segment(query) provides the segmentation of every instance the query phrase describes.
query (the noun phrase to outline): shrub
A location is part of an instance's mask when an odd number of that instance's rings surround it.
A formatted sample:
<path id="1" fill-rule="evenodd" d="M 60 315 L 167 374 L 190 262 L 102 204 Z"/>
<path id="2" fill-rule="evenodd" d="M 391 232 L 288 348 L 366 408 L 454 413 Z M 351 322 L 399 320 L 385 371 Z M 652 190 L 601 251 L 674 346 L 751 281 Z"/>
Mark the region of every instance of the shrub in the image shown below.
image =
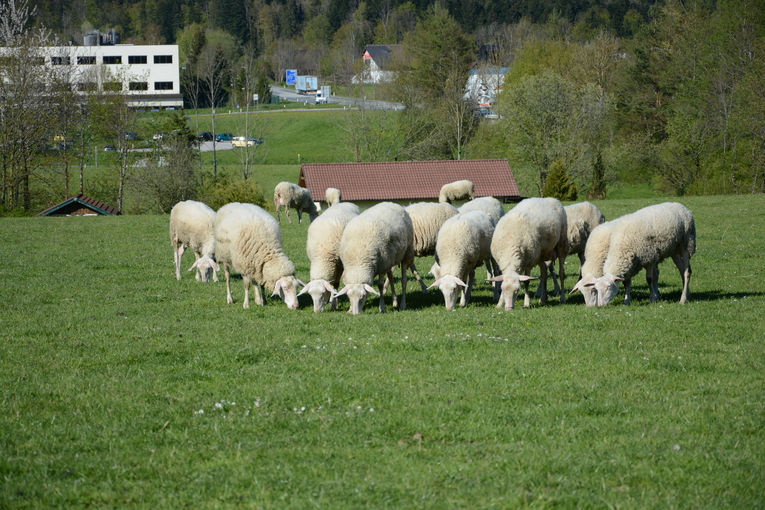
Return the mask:
<path id="1" fill-rule="evenodd" d="M 552 163 L 542 191 L 542 196 L 547 197 L 553 197 L 563 201 L 571 201 L 577 198 L 578 191 L 576 185 L 570 178 L 562 161 L 557 160 Z"/>
<path id="2" fill-rule="evenodd" d="M 250 179 L 246 180 L 234 178 L 229 176 L 224 173 L 219 173 L 217 181 L 206 178 L 202 194 L 202 200 L 215 210 L 228 203 L 235 202 L 251 203 L 265 208 L 266 204 L 261 191 L 255 182 Z"/>

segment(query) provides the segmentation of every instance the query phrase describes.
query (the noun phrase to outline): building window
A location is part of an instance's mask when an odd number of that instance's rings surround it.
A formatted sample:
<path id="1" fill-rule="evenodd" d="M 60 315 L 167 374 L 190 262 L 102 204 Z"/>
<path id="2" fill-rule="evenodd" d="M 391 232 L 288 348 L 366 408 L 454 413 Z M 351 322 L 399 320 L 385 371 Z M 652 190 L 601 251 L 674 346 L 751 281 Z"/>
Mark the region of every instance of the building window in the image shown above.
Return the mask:
<path id="1" fill-rule="evenodd" d="M 106 64 L 121 64 L 122 58 L 121 60 L 121 56 L 104 56 L 103 59 L 103 63 Z"/>
<path id="2" fill-rule="evenodd" d="M 97 90 L 96 83 L 92 82 L 81 82 L 76 85 L 77 90 L 83 92 L 89 92 Z"/>
<path id="3" fill-rule="evenodd" d="M 128 57 L 128 63 L 131 64 L 147 64 L 147 56 L 143 55 L 131 55 L 129 56 Z"/>
<path id="4" fill-rule="evenodd" d="M 159 82 L 154 82 L 154 89 L 157 90 L 172 90 L 173 88 L 173 82 L 171 81 L 163 81 Z"/>
<path id="5" fill-rule="evenodd" d="M 103 90 L 105 91 L 112 92 L 121 92 L 122 90 L 122 84 L 119 82 L 104 82 L 103 86 Z"/>
<path id="6" fill-rule="evenodd" d="M 52 57 L 51 58 L 51 64 L 54 65 L 70 65 L 70 57 L 66 56 L 54 56 Z"/>
<path id="7" fill-rule="evenodd" d="M 154 64 L 171 64 L 172 62 L 172 55 L 155 55 L 154 58 Z"/>
<path id="8" fill-rule="evenodd" d="M 78 56 L 77 59 L 77 64 L 80 65 L 95 65 L 96 63 L 96 57 L 94 56 Z"/>
<path id="9" fill-rule="evenodd" d="M 129 90 L 134 91 L 143 91 L 148 90 L 148 83 L 146 82 L 129 82 Z"/>

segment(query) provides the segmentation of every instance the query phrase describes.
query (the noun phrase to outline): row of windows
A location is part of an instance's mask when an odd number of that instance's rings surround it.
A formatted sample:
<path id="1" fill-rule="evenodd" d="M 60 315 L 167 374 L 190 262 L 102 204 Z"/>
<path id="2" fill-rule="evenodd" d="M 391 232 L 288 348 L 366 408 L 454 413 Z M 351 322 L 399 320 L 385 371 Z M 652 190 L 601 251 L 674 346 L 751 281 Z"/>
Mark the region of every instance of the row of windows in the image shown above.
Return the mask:
<path id="1" fill-rule="evenodd" d="M 119 92 L 123 90 L 122 82 L 104 82 L 103 87 L 104 91 Z M 129 82 L 128 87 L 129 91 L 148 91 L 148 82 Z M 77 84 L 77 90 L 82 91 L 95 91 L 97 88 L 96 84 L 92 82 L 81 82 Z M 173 82 L 156 81 L 158 82 L 154 82 L 154 90 L 173 90 Z"/>
<path id="2" fill-rule="evenodd" d="M 69 56 L 53 56 L 51 59 L 51 65 L 71 65 L 71 60 Z M 128 64 L 148 64 L 148 58 L 144 55 L 130 55 L 128 58 Z M 153 60 L 154 64 L 172 64 L 173 55 L 154 55 Z M 77 65 L 96 65 L 96 56 L 77 56 Z M 122 64 L 122 56 L 103 56 L 103 64 Z M 44 61 L 38 61 L 41 65 Z"/>

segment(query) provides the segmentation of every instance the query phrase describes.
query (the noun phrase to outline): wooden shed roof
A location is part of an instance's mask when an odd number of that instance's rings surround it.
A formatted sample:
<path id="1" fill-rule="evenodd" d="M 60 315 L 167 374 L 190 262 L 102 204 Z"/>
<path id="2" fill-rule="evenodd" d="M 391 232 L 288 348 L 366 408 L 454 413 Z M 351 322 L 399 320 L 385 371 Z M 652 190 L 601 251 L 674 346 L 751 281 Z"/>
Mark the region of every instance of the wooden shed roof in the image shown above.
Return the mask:
<path id="1" fill-rule="evenodd" d="M 442 186 L 447 183 L 464 179 L 472 181 L 475 187 L 476 196 L 492 196 L 502 199 L 518 200 L 521 198 L 512 172 L 507 161 L 503 159 L 487 159 L 485 160 L 451 160 L 351 163 L 303 164 L 300 171 L 299 185 L 308 189 L 315 201 L 324 201 L 326 188 L 333 187 L 341 190 L 343 200 L 350 201 L 415 200 L 437 199 Z"/>
<path id="2" fill-rule="evenodd" d="M 39 213 L 38 216 L 57 216 L 80 215 L 84 215 L 84 211 L 88 210 L 97 215 L 119 215 L 120 213 L 116 208 L 82 194 L 78 194 Z"/>

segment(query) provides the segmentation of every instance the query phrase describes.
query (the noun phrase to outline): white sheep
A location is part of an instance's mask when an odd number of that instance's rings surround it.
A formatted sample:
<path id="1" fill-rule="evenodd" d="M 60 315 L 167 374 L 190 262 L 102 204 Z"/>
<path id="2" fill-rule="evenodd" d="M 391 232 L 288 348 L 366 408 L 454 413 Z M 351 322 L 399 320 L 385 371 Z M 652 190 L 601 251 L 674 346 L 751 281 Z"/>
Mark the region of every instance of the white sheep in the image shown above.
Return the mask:
<path id="1" fill-rule="evenodd" d="M 487 214 L 492 221 L 492 225 L 495 226 L 504 214 L 504 208 L 499 200 L 490 196 L 479 197 L 465 203 L 457 210 L 461 213 L 477 210 L 482 211 Z M 490 257 L 485 260 L 485 264 L 487 272 L 487 280 L 500 274 L 496 261 Z M 494 293 L 495 301 L 499 296 L 499 290 L 500 284 L 497 282 L 493 282 Z M 438 268 L 436 264 L 435 267 L 430 269 L 432 273 L 437 274 Z"/>
<path id="2" fill-rule="evenodd" d="M 530 198 L 522 201 L 501 218 L 495 229 L 491 245 L 491 253 L 499 265 L 503 275 L 493 277 L 491 281 L 501 281 L 502 293 L 497 307 L 504 305 L 506 310 L 514 309 L 516 296 L 523 282 L 525 289 L 524 307 L 530 307 L 531 297 L 528 288 L 528 281 L 534 279 L 528 275 L 535 264 L 540 266 L 542 286 L 543 290 L 541 302 L 546 302 L 546 284 L 547 272 L 545 261 L 558 259 L 561 290 L 564 286 L 564 262 L 567 251 L 567 236 L 566 215 L 560 202 L 553 198 Z M 562 289 L 560 302 L 565 302 L 565 295 Z"/>
<path id="3" fill-rule="evenodd" d="M 659 299 L 658 280 L 658 264 L 667 257 L 672 258 L 680 273 L 683 284 L 680 304 L 686 303 L 690 295 L 689 285 L 691 274 L 690 259 L 695 252 L 695 222 L 692 212 L 680 203 L 673 201 L 646 207 L 618 219 L 611 228 L 608 250 L 602 268 L 602 275 L 596 277 L 584 276 L 574 288 L 590 287 L 595 289 L 598 306 L 606 306 L 618 292 L 619 282 L 624 281 L 626 293 L 625 304 L 630 304 L 629 290 L 632 277 L 645 267 L 650 291 L 650 301 L 654 302 Z"/>
<path id="4" fill-rule="evenodd" d="M 331 309 L 335 311 L 337 301 L 333 294 L 338 286 L 343 267 L 339 254 L 339 247 L 342 234 L 348 222 L 360 213 L 358 206 L 349 202 L 343 202 L 331 207 L 311 224 L 308 229 L 306 245 L 306 252 L 310 262 L 310 280 L 298 295 L 306 293 L 310 294 L 312 298 L 315 312 L 322 312 L 331 298 Z"/>
<path id="5" fill-rule="evenodd" d="M 442 225 L 450 218 L 458 214 L 457 209 L 450 204 L 446 203 L 426 202 L 419 202 L 417 203 L 408 205 L 405 209 L 411 219 L 414 230 L 414 257 L 420 257 L 431 256 L 435 254 L 438 233 Z M 428 289 L 422 279 L 413 262 L 410 267 L 413 273 L 420 284 L 424 292 Z"/>
<path id="6" fill-rule="evenodd" d="M 348 295 L 351 305 L 350 310 L 351 314 L 360 314 L 369 292 L 380 296 L 379 310 L 383 313 L 386 308 L 382 294 L 384 283 L 382 276 L 387 274 L 393 294 L 393 307 L 397 306 L 398 302 L 393 283 L 393 269 L 396 265 L 401 264 L 401 276 L 402 294 L 400 309 L 405 309 L 406 301 L 407 266 L 413 262 L 414 252 L 414 231 L 411 219 L 402 206 L 389 202 L 382 202 L 368 209 L 350 221 L 342 234 L 339 251 L 344 271 L 342 279 L 346 286 L 335 296 Z M 376 275 L 380 276 L 378 283 L 379 293 L 371 286 Z"/>
<path id="7" fill-rule="evenodd" d="M 215 211 L 202 202 L 189 200 L 175 204 L 170 213 L 170 225 L 169 229 L 171 243 L 174 253 L 174 260 L 177 280 L 181 280 L 181 260 L 184 252 L 187 247 L 194 252 L 196 260 L 188 271 L 196 269 L 196 280 L 205 282 L 209 282 L 209 275 L 212 271 L 214 281 L 218 281 L 217 272 L 220 268 L 214 259 L 214 223 L 216 215 Z"/>
<path id="8" fill-rule="evenodd" d="M 245 292 L 243 307 L 249 309 L 249 289 L 251 281 L 255 283 L 255 303 L 260 306 L 265 304 L 261 286 L 273 290 L 272 297 L 278 295 L 290 309 L 296 309 L 298 304 L 297 295 L 298 285 L 305 285 L 294 276 L 295 266 L 283 252 L 281 233 L 277 221 L 267 212 L 256 205 L 236 202 L 225 205 L 218 210 L 215 223 L 215 252 L 219 263 L 224 268 L 227 292 L 227 303 L 233 303 L 230 286 L 230 273 L 232 269 L 242 275 Z"/>
<path id="9" fill-rule="evenodd" d="M 475 198 L 475 193 L 474 184 L 468 180 L 460 180 L 445 184 L 441 187 L 439 195 L 439 202 L 449 202 L 449 203 L 460 200 L 471 200 Z"/>
<path id="10" fill-rule="evenodd" d="M 573 204 L 563 207 L 566 213 L 567 223 L 567 236 L 568 248 L 567 255 L 577 254 L 580 261 L 580 267 L 584 264 L 585 258 L 585 248 L 589 237 L 592 231 L 599 225 L 605 221 L 605 217 L 596 205 L 586 201 L 579 203 Z M 554 295 L 560 291 L 555 275 L 554 266 L 554 261 L 548 261 L 547 264 L 549 273 L 553 280 L 554 286 Z M 540 295 L 541 289 L 536 294 Z M 580 279 L 582 275 L 580 268 Z"/>
<path id="11" fill-rule="evenodd" d="M 454 310 L 457 296 L 460 292 L 460 306 L 464 307 L 470 299 L 471 293 L 475 278 L 475 268 L 485 260 L 491 258 L 491 243 L 494 230 L 494 223 L 484 212 L 476 210 L 459 214 L 447 220 L 439 231 L 436 249 L 436 253 L 440 262 L 440 276 L 430 287 L 438 287 L 444 295 L 446 310 Z"/>
<path id="12" fill-rule="evenodd" d="M 274 202 L 277 215 L 277 219 L 280 223 L 280 210 L 283 205 L 290 225 L 292 222 L 289 213 L 290 207 L 294 207 L 297 211 L 298 218 L 300 224 L 302 221 L 302 213 L 305 212 L 309 214 L 310 221 L 313 221 L 318 215 L 318 211 L 309 191 L 293 183 L 282 181 L 275 186 L 274 193 Z"/>
<path id="13" fill-rule="evenodd" d="M 325 199 L 328 206 L 329 207 L 333 206 L 341 202 L 342 195 L 340 190 L 332 187 L 328 187 L 325 191 Z"/>
<path id="14" fill-rule="evenodd" d="M 571 292 L 573 293 L 579 290 L 582 294 L 587 306 L 595 306 L 597 303 L 597 294 L 593 286 L 582 286 L 583 282 L 587 282 L 603 275 L 603 265 L 608 254 L 611 238 L 611 234 L 615 228 L 620 218 L 616 218 L 618 219 L 599 224 L 590 234 L 586 244 L 584 256 L 585 259 L 580 269 L 581 277 Z M 629 295 L 629 288 L 627 292 Z"/>

